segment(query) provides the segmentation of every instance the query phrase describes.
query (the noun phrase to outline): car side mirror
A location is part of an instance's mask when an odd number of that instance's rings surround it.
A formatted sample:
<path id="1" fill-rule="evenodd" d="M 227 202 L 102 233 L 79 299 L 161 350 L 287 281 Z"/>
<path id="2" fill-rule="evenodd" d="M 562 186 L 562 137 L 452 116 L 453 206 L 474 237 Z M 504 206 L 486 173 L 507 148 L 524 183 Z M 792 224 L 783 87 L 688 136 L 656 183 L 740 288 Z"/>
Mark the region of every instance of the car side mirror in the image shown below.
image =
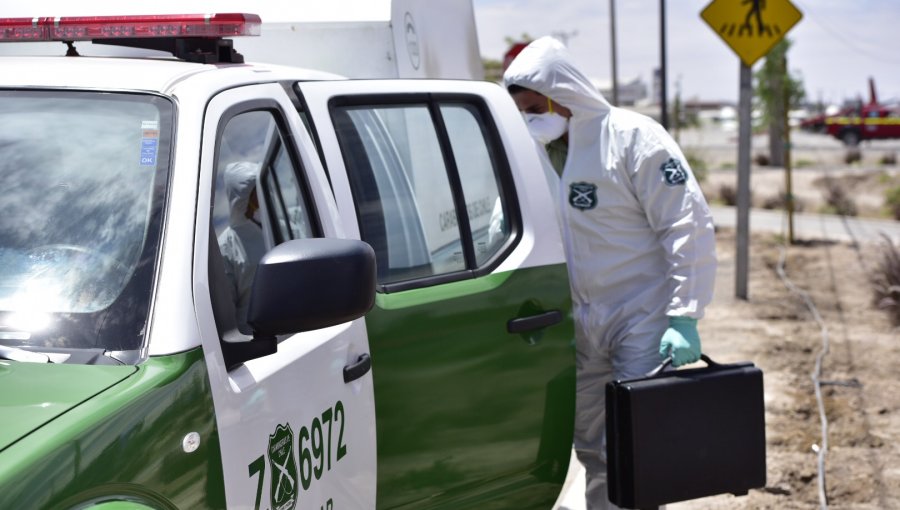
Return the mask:
<path id="1" fill-rule="evenodd" d="M 273 336 L 319 329 L 350 321 L 362 316 L 373 307 L 375 295 L 375 251 L 364 241 L 318 238 L 290 241 L 277 246 L 262 258 L 255 274 L 248 311 L 248 324 L 252 327 L 255 337 Z"/>
<path id="2" fill-rule="evenodd" d="M 368 244 L 357 240 L 314 238 L 288 241 L 277 246 L 265 254 L 259 262 L 252 286 L 247 321 L 253 332 L 253 340 L 249 342 L 230 343 L 229 369 L 245 361 L 274 353 L 277 349 L 277 336 L 319 329 L 347 322 L 363 316 L 374 304 L 376 280 L 374 251 Z"/>

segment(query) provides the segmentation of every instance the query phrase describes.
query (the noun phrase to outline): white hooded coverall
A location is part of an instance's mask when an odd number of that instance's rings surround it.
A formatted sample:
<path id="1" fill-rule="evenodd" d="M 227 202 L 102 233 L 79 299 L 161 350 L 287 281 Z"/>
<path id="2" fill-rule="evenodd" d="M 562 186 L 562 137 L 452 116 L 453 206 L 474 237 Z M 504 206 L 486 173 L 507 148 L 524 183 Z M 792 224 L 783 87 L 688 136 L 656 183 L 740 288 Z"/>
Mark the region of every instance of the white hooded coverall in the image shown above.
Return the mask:
<path id="1" fill-rule="evenodd" d="M 239 162 L 228 165 L 224 172 L 224 186 L 230 209 L 230 217 L 229 226 L 217 237 L 224 263 L 226 275 L 232 286 L 235 303 L 238 330 L 245 334 L 252 334 L 247 322 L 250 293 L 257 265 L 267 250 L 261 227 L 246 216 L 251 194 L 256 188 L 259 165 L 254 163 Z"/>
<path id="2" fill-rule="evenodd" d="M 575 442 L 577 456 L 587 469 L 587 508 L 617 508 L 608 501 L 606 479 L 604 384 L 613 379 L 640 377 L 660 364 L 659 342 L 668 325 L 668 316 L 699 318 L 712 298 L 716 265 L 713 221 L 708 206 L 681 150 L 665 130 L 650 118 L 610 105 L 575 65 L 563 44 L 547 36 L 532 43 L 519 54 L 504 74 L 505 86 L 517 85 L 540 93 L 572 111 L 568 131 L 568 153 L 559 188 L 559 207 L 575 314 L 577 380 Z"/>

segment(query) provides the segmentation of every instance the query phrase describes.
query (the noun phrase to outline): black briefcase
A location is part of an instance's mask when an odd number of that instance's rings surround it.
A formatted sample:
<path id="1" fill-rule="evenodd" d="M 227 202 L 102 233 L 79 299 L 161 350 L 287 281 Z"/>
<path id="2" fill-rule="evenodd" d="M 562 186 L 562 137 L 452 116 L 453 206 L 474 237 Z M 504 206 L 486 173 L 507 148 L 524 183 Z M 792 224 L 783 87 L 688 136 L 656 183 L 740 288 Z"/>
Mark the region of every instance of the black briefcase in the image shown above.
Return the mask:
<path id="1" fill-rule="evenodd" d="M 643 378 L 612 381 L 606 385 L 607 472 L 609 499 L 616 505 L 627 508 L 645 508 L 723 493 L 745 495 L 749 489 L 763 487 L 766 479 L 763 386 L 762 371 L 751 363 L 717 364 L 704 355 L 702 359 L 709 365 L 703 368 L 665 371 L 668 361 Z"/>

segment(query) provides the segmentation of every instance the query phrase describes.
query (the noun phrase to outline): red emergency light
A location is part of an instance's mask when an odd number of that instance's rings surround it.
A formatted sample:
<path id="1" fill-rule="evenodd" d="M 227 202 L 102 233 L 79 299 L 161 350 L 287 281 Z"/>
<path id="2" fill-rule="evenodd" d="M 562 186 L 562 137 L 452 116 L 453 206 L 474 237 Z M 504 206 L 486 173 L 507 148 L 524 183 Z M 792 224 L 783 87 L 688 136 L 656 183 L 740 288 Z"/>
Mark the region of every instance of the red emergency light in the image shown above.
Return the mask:
<path id="1" fill-rule="evenodd" d="M 145 38 L 216 38 L 240 36 L 259 36 L 261 21 L 259 15 L 239 13 L 222 13 L 218 14 L 157 15 L 58 17 L 12 18 L 0 18 L 0 42 L 57 41 L 72 41 Z"/>

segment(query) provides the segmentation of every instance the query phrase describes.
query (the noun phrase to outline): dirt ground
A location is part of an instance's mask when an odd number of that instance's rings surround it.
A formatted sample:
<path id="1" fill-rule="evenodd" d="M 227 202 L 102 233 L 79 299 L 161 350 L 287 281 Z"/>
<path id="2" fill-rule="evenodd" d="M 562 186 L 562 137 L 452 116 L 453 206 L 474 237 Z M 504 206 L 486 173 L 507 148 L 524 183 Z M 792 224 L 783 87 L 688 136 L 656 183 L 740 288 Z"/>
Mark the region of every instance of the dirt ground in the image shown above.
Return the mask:
<path id="1" fill-rule="evenodd" d="M 830 214 L 840 212 L 837 208 L 850 209 L 854 212 L 842 211 L 856 217 L 888 219 L 893 215 L 885 200 L 885 191 L 900 185 L 900 169 L 896 166 L 880 166 L 873 165 L 862 167 L 832 166 L 826 172 L 819 168 L 804 168 L 792 170 L 792 188 L 795 199 L 795 210 L 799 212 L 822 213 Z M 771 209 L 782 208 L 785 185 L 785 176 L 782 168 L 754 167 L 751 173 L 751 207 Z M 728 200 L 734 192 L 736 177 L 734 171 L 710 171 L 701 186 L 708 200 L 713 204 L 735 205 Z"/>
<path id="2" fill-rule="evenodd" d="M 797 145 L 792 154 L 791 186 L 797 212 L 835 213 L 835 202 L 852 202 L 852 211 L 843 212 L 862 217 L 892 219 L 892 212 L 886 203 L 886 191 L 900 185 L 900 167 L 897 162 L 900 151 L 900 140 L 884 140 L 863 143 L 856 151 L 860 159 L 848 163 L 848 149 L 829 137 L 796 132 L 792 138 Z M 705 176 L 701 186 L 707 199 L 712 203 L 731 205 L 729 198 L 733 199 L 736 186 L 736 138 L 732 135 L 707 130 L 686 132 L 682 146 L 688 158 L 703 167 Z M 787 183 L 783 168 L 758 165 L 758 157 L 767 155 L 768 139 L 766 135 L 756 135 L 752 142 L 751 197 L 752 206 L 760 208 L 780 208 Z"/>
<path id="3" fill-rule="evenodd" d="M 752 361 L 764 371 L 767 460 L 767 485 L 742 497 L 724 495 L 670 505 L 667 510 L 748 509 L 807 509 L 820 507 L 818 457 L 814 449 L 823 446 L 822 425 L 812 377 L 818 356 L 822 359 L 820 380 L 827 425 L 824 485 L 829 509 L 900 509 L 900 328 L 893 327 L 886 313 L 874 308 L 868 276 L 882 256 L 883 245 L 836 243 L 825 240 L 808 240 L 785 249 L 785 275 L 810 298 L 825 324 L 826 336 L 802 297 L 787 287 L 776 272 L 784 245 L 781 236 L 757 232 L 750 239 L 749 301 L 735 298 L 735 231 L 723 229 L 717 233 L 719 264 L 716 295 L 699 326 L 705 352 L 718 362 Z M 846 164 L 846 149 L 830 139 L 797 133 L 792 189 L 803 212 L 834 213 L 827 197 L 835 189 L 851 199 L 859 217 L 891 218 L 890 210 L 884 206 L 885 189 L 900 185 L 900 166 L 885 163 L 885 156 L 900 153 L 898 141 L 871 143 L 862 146 L 862 161 Z M 709 171 L 702 187 L 710 203 L 723 203 L 722 188 L 736 185 L 734 166 L 736 151 L 734 136 L 708 131 L 687 134 L 682 147 L 705 162 Z M 751 173 L 752 204 L 755 208 L 773 204 L 785 188 L 784 169 L 754 166 Z M 766 151 L 766 138 L 753 140 L 753 154 Z"/>
<path id="4" fill-rule="evenodd" d="M 811 375 L 826 344 L 820 380 L 828 426 L 824 478 L 829 509 L 900 509 L 900 328 L 893 328 L 886 314 L 872 307 L 872 295 L 866 276 L 880 255 L 880 248 L 811 240 L 786 249 L 785 274 L 796 286 L 807 292 L 827 327 L 827 341 L 803 298 L 789 290 L 776 273 L 783 244 L 777 235 L 756 233 L 751 240 L 751 269 L 749 277 L 749 301 L 734 298 L 734 231 L 726 230 L 718 232 L 719 267 L 716 296 L 699 328 L 705 352 L 718 362 L 752 361 L 764 371 L 767 447 L 767 486 L 742 497 L 723 495 L 668 506 L 670 510 L 724 509 L 806 509 L 819 507 L 817 448 L 823 446 L 822 428 Z"/>

